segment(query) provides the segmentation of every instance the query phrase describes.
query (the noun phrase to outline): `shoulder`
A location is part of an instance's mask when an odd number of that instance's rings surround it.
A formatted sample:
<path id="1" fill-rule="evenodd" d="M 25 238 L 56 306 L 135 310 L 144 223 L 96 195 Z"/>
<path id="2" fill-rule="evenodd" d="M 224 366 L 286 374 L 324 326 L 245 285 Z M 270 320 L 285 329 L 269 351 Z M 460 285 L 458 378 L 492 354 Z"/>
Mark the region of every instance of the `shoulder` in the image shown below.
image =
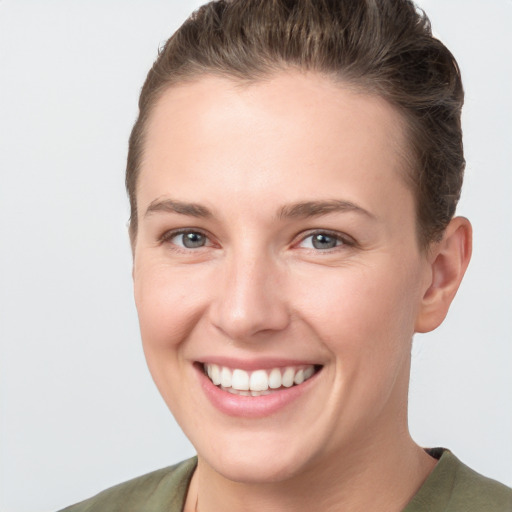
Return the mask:
<path id="1" fill-rule="evenodd" d="M 181 512 L 183 507 L 189 483 L 197 463 L 197 457 L 179 463 L 179 464 L 158 470 L 130 480 L 105 490 L 93 497 L 64 509 L 59 512 L 98 512 L 102 511 L 117 512 L 139 512 L 143 510 L 147 512 Z"/>
<path id="2" fill-rule="evenodd" d="M 454 484 L 454 490 L 450 501 L 451 509 L 456 510 L 463 510 L 466 512 L 478 512 L 482 511 L 491 512 L 512 512 L 512 489 L 492 479 L 486 477 L 471 469 L 460 461 L 452 454 L 449 455 L 453 458 L 456 469 Z"/>
<path id="3" fill-rule="evenodd" d="M 512 512 L 512 489 L 496 481 L 479 474 L 464 464 L 448 450 L 434 450 L 430 453 L 435 457 L 439 456 L 439 462 L 404 512 L 430 512 L 434 511 L 459 512 Z"/>

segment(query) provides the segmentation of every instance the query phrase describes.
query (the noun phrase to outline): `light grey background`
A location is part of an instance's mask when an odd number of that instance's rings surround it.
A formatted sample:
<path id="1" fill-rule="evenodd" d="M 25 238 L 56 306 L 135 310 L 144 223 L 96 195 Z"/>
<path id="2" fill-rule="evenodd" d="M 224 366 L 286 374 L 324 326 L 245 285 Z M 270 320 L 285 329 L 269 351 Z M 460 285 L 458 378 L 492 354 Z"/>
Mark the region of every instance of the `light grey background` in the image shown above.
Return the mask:
<path id="1" fill-rule="evenodd" d="M 0 508 L 4 512 L 49 511 L 83 499 L 108 486 L 187 457 L 194 451 L 175 423 L 153 385 L 143 358 L 131 288 L 131 260 L 126 228 L 128 209 L 122 185 L 128 134 L 134 120 L 139 89 L 158 48 L 200 1 L 2 0 L 0 4 Z M 464 194 L 458 213 L 471 217 L 475 233 L 474 258 L 445 325 L 432 334 L 415 338 L 411 392 L 411 429 L 419 444 L 449 446 L 463 461 L 485 474 L 512 485 L 512 342 L 510 334 L 512 307 L 512 84 L 512 2 L 508 0 L 422 0 L 438 35 L 453 51 L 461 65 L 467 96 L 464 123 L 468 166 Z"/>

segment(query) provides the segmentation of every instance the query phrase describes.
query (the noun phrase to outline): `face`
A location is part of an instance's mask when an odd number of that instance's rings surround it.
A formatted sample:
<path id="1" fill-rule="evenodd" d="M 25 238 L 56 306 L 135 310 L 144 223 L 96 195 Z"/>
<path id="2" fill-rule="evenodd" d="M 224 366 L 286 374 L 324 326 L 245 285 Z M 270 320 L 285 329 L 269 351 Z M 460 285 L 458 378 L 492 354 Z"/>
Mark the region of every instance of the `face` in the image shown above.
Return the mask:
<path id="1" fill-rule="evenodd" d="M 166 91 L 149 121 L 137 197 L 139 216 L 134 252 L 135 295 L 145 353 L 152 376 L 168 406 L 198 451 L 200 463 L 231 479 L 248 482 L 281 481 L 305 473 L 319 464 L 350 458 L 400 437 L 407 429 L 406 410 L 411 340 L 430 269 L 417 241 L 414 200 L 404 178 L 403 153 L 405 146 L 401 117 L 385 100 L 348 89 L 317 74 L 281 73 L 264 82 L 243 86 L 226 79 L 209 77 Z"/>

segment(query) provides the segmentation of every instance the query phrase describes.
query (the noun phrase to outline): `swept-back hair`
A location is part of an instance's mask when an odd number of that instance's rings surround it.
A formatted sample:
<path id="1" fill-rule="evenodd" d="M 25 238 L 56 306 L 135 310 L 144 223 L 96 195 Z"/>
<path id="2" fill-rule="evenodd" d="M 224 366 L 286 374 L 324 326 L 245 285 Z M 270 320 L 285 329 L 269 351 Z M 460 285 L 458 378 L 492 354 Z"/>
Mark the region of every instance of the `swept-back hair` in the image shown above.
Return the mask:
<path id="1" fill-rule="evenodd" d="M 426 15 L 409 0 L 220 0 L 206 4 L 193 13 L 164 45 L 147 76 L 139 100 L 139 114 L 130 136 L 126 176 L 126 183 L 131 209 L 130 229 L 132 236 L 136 236 L 137 226 L 136 188 L 144 151 L 145 130 L 149 116 L 163 92 L 174 85 L 197 79 L 208 73 L 250 83 L 289 68 L 322 73 L 337 82 L 351 85 L 371 94 L 377 94 L 395 106 L 404 118 L 407 131 L 410 166 L 406 174 L 416 199 L 418 233 L 420 242 L 424 246 L 440 238 L 453 215 L 460 195 L 465 164 L 463 150 L 460 117 L 464 94 L 458 65 L 449 50 L 432 35 L 430 23 Z"/>

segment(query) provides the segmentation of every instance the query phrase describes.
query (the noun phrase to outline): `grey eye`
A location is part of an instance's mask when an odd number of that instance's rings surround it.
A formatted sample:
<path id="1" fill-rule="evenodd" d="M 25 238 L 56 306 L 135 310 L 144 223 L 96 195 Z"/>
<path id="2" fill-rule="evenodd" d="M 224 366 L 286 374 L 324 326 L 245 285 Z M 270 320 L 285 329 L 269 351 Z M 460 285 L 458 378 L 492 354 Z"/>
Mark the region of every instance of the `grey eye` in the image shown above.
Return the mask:
<path id="1" fill-rule="evenodd" d="M 339 237 L 326 233 L 318 232 L 304 238 L 300 245 L 301 247 L 310 249 L 325 250 L 332 249 L 339 246 L 343 243 Z"/>
<path id="2" fill-rule="evenodd" d="M 330 249 L 336 247 L 340 241 L 338 239 L 332 236 L 325 234 L 320 233 L 312 236 L 312 244 L 315 249 Z"/>
<path id="3" fill-rule="evenodd" d="M 181 233 L 175 236 L 172 241 L 175 244 L 182 247 L 190 249 L 202 247 L 206 245 L 207 240 L 206 236 L 198 232 L 188 232 L 184 233 Z"/>

